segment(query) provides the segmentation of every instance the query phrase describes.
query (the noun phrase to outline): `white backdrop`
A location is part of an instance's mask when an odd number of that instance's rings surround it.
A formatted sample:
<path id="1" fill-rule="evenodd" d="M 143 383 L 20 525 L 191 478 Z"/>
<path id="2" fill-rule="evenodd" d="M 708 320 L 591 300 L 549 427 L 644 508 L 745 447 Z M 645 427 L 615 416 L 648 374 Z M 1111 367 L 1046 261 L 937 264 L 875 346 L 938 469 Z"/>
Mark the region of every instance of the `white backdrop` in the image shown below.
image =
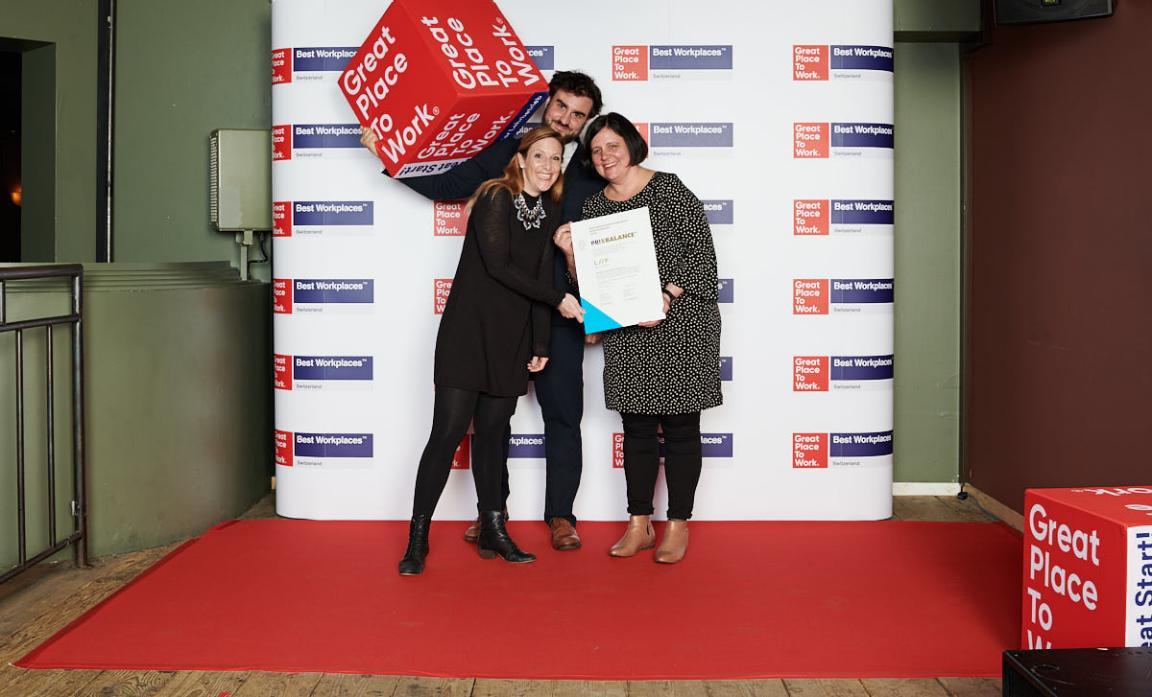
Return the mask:
<path id="1" fill-rule="evenodd" d="M 599 82 L 607 111 L 619 111 L 642 126 L 652 147 L 648 166 L 678 174 L 708 208 L 719 262 L 722 301 L 725 405 L 704 413 L 704 471 L 697 496 L 696 519 L 878 519 L 891 514 L 893 306 L 892 8 L 890 0 L 809 0 L 799 3 L 676 0 L 590 1 L 560 9 L 550 3 L 500 0 L 502 10 L 549 79 L 554 69 L 583 70 Z M 434 205 L 381 174 L 379 162 L 358 144 L 355 117 L 337 88 L 338 73 L 389 4 L 381 0 L 273 0 L 273 192 L 277 221 L 274 257 L 278 513 L 285 516 L 324 519 L 407 519 L 416 467 L 431 422 L 433 348 L 440 303 L 458 261 L 464 227 L 458 205 Z M 626 518 L 623 472 L 618 466 L 618 415 L 603 408 L 599 346 L 585 355 L 584 474 L 575 514 L 590 521 Z M 511 426 L 511 518 L 540 518 L 544 483 L 543 423 L 532 393 L 521 400 Z M 436 514 L 439 519 L 470 519 L 476 510 L 470 473 L 454 470 Z"/>

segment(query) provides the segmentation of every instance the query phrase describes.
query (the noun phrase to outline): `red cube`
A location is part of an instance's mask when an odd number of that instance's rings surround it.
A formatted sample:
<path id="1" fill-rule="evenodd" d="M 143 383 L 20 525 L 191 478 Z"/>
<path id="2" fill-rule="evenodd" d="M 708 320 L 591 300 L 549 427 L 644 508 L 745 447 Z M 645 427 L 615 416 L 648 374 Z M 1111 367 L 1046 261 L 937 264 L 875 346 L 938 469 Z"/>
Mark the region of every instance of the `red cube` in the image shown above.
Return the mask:
<path id="1" fill-rule="evenodd" d="M 1022 644 L 1027 648 L 1152 647 L 1152 485 L 1061 489 L 1028 489 L 1025 495 L 1022 612 Z"/>
<path id="2" fill-rule="evenodd" d="M 341 74 L 340 87 L 361 125 L 372 128 L 378 139 L 377 152 L 387 171 L 396 178 L 441 173 L 477 154 L 493 142 L 514 135 L 547 96 L 547 82 L 494 2 L 481 0 L 462 3 L 449 0 L 394 0 Z"/>

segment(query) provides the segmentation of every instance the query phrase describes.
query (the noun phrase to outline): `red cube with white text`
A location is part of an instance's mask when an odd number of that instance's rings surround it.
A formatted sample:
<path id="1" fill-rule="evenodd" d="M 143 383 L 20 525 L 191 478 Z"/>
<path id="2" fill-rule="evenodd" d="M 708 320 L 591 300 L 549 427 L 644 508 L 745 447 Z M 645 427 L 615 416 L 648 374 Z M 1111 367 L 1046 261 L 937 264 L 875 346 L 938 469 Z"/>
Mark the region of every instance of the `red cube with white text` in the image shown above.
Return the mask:
<path id="1" fill-rule="evenodd" d="M 1028 489 L 1025 494 L 1022 608 L 1022 646 L 1030 648 L 1152 647 L 1152 486 Z"/>
<path id="2" fill-rule="evenodd" d="M 372 129 L 377 137 L 377 153 L 389 174 L 396 178 L 441 173 L 477 154 L 493 142 L 514 135 L 547 96 L 547 82 L 494 1 L 474 0 L 464 3 L 447 0 L 394 0 L 344 70 L 338 84 L 361 125 Z"/>

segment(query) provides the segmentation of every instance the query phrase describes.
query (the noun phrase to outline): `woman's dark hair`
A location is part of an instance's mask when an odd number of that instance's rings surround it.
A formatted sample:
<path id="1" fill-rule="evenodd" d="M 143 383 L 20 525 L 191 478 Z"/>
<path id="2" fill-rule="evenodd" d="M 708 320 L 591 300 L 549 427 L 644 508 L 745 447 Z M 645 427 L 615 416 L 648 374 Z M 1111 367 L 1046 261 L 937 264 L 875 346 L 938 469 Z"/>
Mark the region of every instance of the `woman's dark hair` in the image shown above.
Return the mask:
<path id="1" fill-rule="evenodd" d="M 591 143 L 596 134 L 605 128 L 614 132 L 622 138 L 628 150 L 631 165 L 637 165 L 644 161 L 648 154 L 648 145 L 633 123 L 621 114 L 615 112 L 611 112 L 597 118 L 588 125 L 584 138 L 583 145 L 585 157 L 591 159 Z"/>
<path id="2" fill-rule="evenodd" d="M 576 96 L 585 97 L 592 100 L 592 106 L 586 118 L 593 119 L 600 113 L 603 106 L 601 92 L 593 79 L 584 73 L 573 71 L 556 71 L 549 84 L 549 98 L 555 95 L 556 91 L 562 89 Z"/>

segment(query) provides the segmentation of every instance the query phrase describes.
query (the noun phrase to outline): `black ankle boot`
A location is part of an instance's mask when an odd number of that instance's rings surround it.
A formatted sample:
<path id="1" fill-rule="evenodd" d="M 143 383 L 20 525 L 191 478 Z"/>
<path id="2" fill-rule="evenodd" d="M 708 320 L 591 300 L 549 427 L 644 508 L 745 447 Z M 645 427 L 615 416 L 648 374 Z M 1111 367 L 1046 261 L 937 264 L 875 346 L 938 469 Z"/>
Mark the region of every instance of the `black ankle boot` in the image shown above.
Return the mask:
<path id="1" fill-rule="evenodd" d="M 528 563 L 536 560 L 536 555 L 522 551 L 510 537 L 506 529 L 505 516 L 501 511 L 480 511 L 481 530 L 477 545 L 479 554 L 482 558 L 489 559 L 498 555 L 508 562 L 515 563 Z"/>
<path id="2" fill-rule="evenodd" d="M 430 523 L 430 516 L 426 515 L 413 516 L 410 522 L 408 545 L 404 556 L 399 563 L 399 575 L 417 575 L 423 572 L 425 565 L 425 559 L 429 551 L 428 539 Z"/>

